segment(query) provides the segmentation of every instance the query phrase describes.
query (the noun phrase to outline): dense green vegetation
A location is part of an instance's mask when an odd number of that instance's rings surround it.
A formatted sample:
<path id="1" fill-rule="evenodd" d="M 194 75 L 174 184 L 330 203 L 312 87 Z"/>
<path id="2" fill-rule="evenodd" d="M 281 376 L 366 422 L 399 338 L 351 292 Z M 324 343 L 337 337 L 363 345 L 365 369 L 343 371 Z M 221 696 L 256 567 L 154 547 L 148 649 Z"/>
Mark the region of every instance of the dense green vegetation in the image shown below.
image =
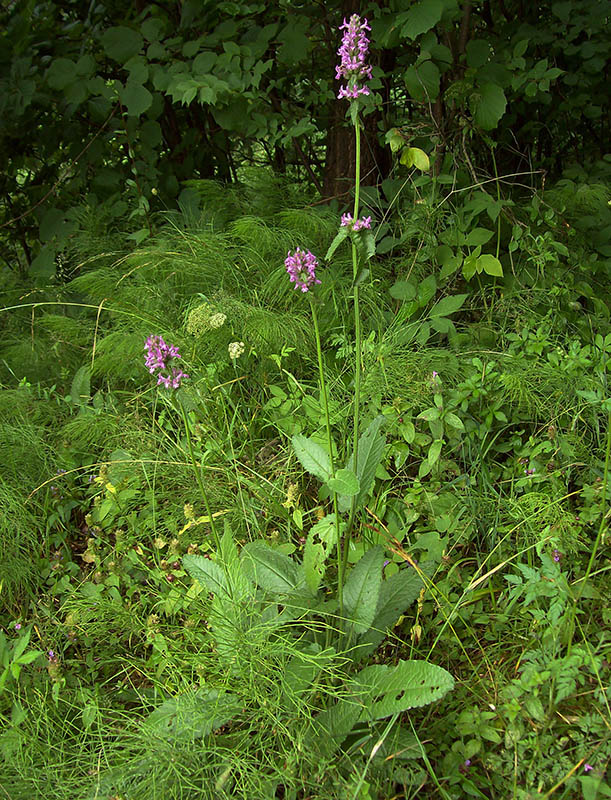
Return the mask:
<path id="1" fill-rule="evenodd" d="M 611 796 L 606 774 L 610 757 L 609 552 L 611 206 L 607 74 L 609 4 L 592 0 L 551 4 L 439 0 L 305 3 L 185 2 L 175 4 L 26 2 L 0 10 L 0 275 L 0 795 L 11 799 L 158 800 L 217 798 L 320 800 L 602 798 Z M 355 12 L 369 19 L 371 77 L 340 62 L 341 79 L 358 97 L 338 100 L 334 74 L 342 20 Z"/>

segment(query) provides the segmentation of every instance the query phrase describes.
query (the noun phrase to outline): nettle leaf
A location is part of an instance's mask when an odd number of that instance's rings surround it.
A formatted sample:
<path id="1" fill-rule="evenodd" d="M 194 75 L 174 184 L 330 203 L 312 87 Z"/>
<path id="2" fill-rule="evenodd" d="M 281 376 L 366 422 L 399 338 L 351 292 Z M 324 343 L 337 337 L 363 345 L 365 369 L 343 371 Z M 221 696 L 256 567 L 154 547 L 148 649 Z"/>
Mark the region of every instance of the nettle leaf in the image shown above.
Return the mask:
<path id="1" fill-rule="evenodd" d="M 263 589 L 271 593 L 281 595 L 289 595 L 297 592 L 302 588 L 304 579 L 299 566 L 288 556 L 272 548 L 262 539 L 246 544 L 241 553 L 241 559 L 249 578 Z"/>
<path id="2" fill-rule="evenodd" d="M 352 470 L 348 469 L 340 469 L 336 471 L 335 475 L 328 480 L 327 484 L 331 490 L 339 494 L 351 497 L 358 494 L 360 489 L 360 484 L 358 478 Z"/>
<path id="3" fill-rule="evenodd" d="M 202 556 L 186 554 L 182 559 L 183 568 L 208 591 L 216 594 L 221 593 L 228 594 L 228 585 L 222 568 L 214 562 Z"/>
<path id="4" fill-rule="evenodd" d="M 382 582 L 382 569 L 384 553 L 381 547 L 377 546 L 365 553 L 349 574 L 343 589 L 344 612 L 350 623 L 351 629 L 357 634 L 361 634 L 368 630 L 375 616 Z"/>
<path id="5" fill-rule="evenodd" d="M 494 256 L 490 254 L 483 254 L 477 259 L 479 271 L 483 270 L 486 274 L 493 276 L 503 277 L 503 268 L 501 262 Z"/>
<path id="6" fill-rule="evenodd" d="M 405 17 L 405 21 L 401 31 L 402 35 L 412 40 L 432 29 L 440 20 L 442 16 L 444 8 L 443 0 L 421 0 L 409 9 Z"/>
<path id="7" fill-rule="evenodd" d="M 331 462 L 329 454 L 315 441 L 302 435 L 296 435 L 292 437 L 292 443 L 295 454 L 306 471 L 312 474 L 325 484 L 332 476 Z"/>
<path id="8" fill-rule="evenodd" d="M 472 95 L 471 102 L 471 109 L 476 123 L 485 130 L 491 130 L 495 128 L 505 112 L 507 101 L 502 87 L 495 83 L 490 82 L 486 82 Z"/>
<path id="9" fill-rule="evenodd" d="M 366 703 L 363 718 L 373 721 L 384 718 L 396 713 L 401 713 L 411 708 L 424 706 L 441 698 L 454 687 L 454 680 L 451 674 L 441 667 L 424 661 L 411 660 L 399 662 L 396 666 L 380 665 L 372 665 L 364 668 L 356 677 L 355 681 L 362 689 L 363 695 L 371 699 Z M 377 697 L 382 697 L 376 702 L 372 702 Z"/>
<path id="10" fill-rule="evenodd" d="M 106 54 L 111 58 L 119 63 L 124 63 L 139 53 L 143 46 L 144 42 L 143 38 L 139 32 L 133 29 L 123 26 L 117 26 L 106 29 L 101 37 L 102 45 Z"/>

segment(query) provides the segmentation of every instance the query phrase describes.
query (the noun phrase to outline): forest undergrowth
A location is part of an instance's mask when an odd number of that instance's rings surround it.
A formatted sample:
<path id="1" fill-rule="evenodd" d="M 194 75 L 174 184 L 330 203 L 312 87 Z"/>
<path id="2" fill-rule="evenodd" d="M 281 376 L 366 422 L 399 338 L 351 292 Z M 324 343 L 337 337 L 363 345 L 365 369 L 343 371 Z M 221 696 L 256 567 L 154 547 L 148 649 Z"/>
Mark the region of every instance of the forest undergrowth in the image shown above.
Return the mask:
<path id="1" fill-rule="evenodd" d="M 430 178 L 396 196 L 393 181 L 362 197 L 377 241 L 393 238 L 354 280 L 348 240 L 323 259 L 337 231 L 338 207 L 309 204 L 304 192 L 263 171 L 244 171 L 239 187 L 192 181 L 188 206 L 154 219 L 155 234 L 134 249 L 102 216 L 83 207 L 80 231 L 66 253 L 70 271 L 27 293 L 16 281 L 4 287 L 0 349 L 0 544 L 2 630 L 0 634 L 0 795 L 14 800 L 57 799 L 290 798 L 365 800 L 399 798 L 599 798 L 611 796 L 604 776 L 611 753 L 609 693 L 609 361 L 608 262 L 588 250 L 587 234 L 574 227 L 568 195 L 524 196 L 508 216 L 490 217 L 479 186 L 443 204 Z M 283 261 L 297 246 L 318 255 L 317 286 L 295 293 Z M 363 361 L 357 459 L 352 458 L 354 426 L 355 284 L 359 293 Z M 479 257 L 488 232 L 510 242 L 501 277 L 461 260 Z M 167 389 L 145 365 L 147 338 L 173 359 Z"/>

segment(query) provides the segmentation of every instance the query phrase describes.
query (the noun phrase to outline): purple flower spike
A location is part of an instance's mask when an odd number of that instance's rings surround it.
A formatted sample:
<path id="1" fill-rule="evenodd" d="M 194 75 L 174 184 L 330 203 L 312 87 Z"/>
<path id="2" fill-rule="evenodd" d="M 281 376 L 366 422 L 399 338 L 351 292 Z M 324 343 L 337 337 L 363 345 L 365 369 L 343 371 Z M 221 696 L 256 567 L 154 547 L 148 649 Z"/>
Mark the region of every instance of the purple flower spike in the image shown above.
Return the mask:
<path id="1" fill-rule="evenodd" d="M 298 247 L 293 256 L 289 251 L 285 260 L 286 269 L 291 281 L 295 284 L 295 289 L 300 289 L 303 293 L 308 292 L 313 285 L 322 283 L 316 277 L 316 269 L 318 266 L 317 258 L 309 251 L 303 251 Z"/>
<path id="2" fill-rule="evenodd" d="M 339 28 L 345 32 L 338 53 L 341 59 L 340 64 L 336 66 L 336 80 L 346 79 L 347 84 L 341 87 L 338 94 L 338 99 L 346 98 L 350 100 L 357 99 L 360 95 L 370 95 L 368 87 L 361 84 L 365 79 L 369 80 L 372 76 L 372 67 L 366 63 L 369 41 L 366 32 L 372 30 L 365 19 L 361 21 L 360 17 L 355 14 L 350 17 L 349 23 L 344 18 L 343 25 Z"/>
<path id="3" fill-rule="evenodd" d="M 178 389 L 182 380 L 190 377 L 178 368 L 169 366 L 170 359 L 181 358 L 177 345 L 168 345 L 160 335 L 152 335 L 147 338 L 144 347 L 146 351 L 145 365 L 153 375 L 158 370 L 158 385 L 163 385 L 167 388 Z M 167 372 L 164 376 L 163 371 Z"/>
<path id="4" fill-rule="evenodd" d="M 363 229 L 371 229 L 371 216 L 361 218 L 354 220 L 351 214 L 346 213 L 341 216 L 341 227 L 348 227 L 355 232 L 357 232 Z"/>

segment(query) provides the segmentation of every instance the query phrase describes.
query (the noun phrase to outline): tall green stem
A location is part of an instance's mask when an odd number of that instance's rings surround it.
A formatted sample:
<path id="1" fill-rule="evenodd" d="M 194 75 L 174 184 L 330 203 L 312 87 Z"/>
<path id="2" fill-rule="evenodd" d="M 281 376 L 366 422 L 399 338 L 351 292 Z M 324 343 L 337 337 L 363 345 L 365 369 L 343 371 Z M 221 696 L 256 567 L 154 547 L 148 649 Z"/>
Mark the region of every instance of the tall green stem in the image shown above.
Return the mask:
<path id="1" fill-rule="evenodd" d="M 335 466 L 333 452 L 333 442 L 331 430 L 331 425 L 323 363 L 319 326 L 315 306 L 311 297 L 309 297 L 315 333 L 320 384 L 326 423 L 327 438 L 331 470 L 334 475 L 335 471 Z M 336 523 L 337 537 L 338 591 L 338 598 L 340 619 L 343 619 L 343 585 L 344 563 L 342 557 L 341 536 L 340 519 L 337 498 L 337 494 L 334 490 L 332 494 L 333 505 Z"/>
<path id="2" fill-rule="evenodd" d="M 190 456 L 208 517 L 218 553 L 220 553 L 220 540 L 211 511 L 211 507 L 209 503 L 208 496 L 203 483 L 201 472 L 201 468 L 197 463 L 194 452 L 188 418 L 184 407 L 180 399 L 178 402 L 184 423 Z"/>
<path id="3" fill-rule="evenodd" d="M 353 284 L 353 296 L 355 331 L 355 366 L 353 416 L 353 468 L 356 473 L 358 461 L 358 452 L 362 363 L 362 338 L 360 314 L 359 288 L 357 284 L 358 268 L 358 256 L 356 245 L 352 240 Z M 355 196 L 353 216 L 354 221 L 358 220 L 360 193 L 360 130 L 358 116 L 354 121 L 355 137 Z M 356 510 L 356 496 L 352 496 L 349 518 L 345 536 L 344 549 L 344 567 L 347 565 L 351 536 Z"/>

